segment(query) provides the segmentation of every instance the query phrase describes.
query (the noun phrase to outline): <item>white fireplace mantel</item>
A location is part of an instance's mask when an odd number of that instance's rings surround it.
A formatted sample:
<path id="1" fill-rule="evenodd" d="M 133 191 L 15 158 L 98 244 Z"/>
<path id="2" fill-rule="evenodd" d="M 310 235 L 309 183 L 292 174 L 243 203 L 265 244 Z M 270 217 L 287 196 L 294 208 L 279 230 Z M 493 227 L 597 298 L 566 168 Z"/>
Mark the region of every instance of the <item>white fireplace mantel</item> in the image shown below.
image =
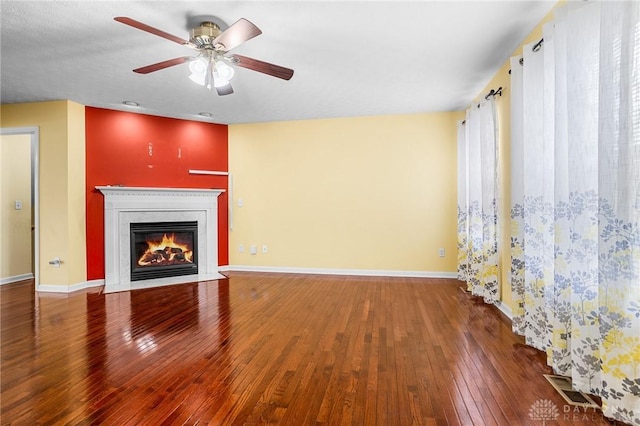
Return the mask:
<path id="1" fill-rule="evenodd" d="M 198 281 L 205 281 L 226 278 L 218 272 L 218 231 L 217 198 L 225 190 L 215 189 L 164 188 L 109 186 L 95 186 L 104 196 L 105 268 L 105 293 Z M 131 282 L 130 223 L 158 222 L 156 221 L 198 221 L 198 274 L 136 281 Z"/>

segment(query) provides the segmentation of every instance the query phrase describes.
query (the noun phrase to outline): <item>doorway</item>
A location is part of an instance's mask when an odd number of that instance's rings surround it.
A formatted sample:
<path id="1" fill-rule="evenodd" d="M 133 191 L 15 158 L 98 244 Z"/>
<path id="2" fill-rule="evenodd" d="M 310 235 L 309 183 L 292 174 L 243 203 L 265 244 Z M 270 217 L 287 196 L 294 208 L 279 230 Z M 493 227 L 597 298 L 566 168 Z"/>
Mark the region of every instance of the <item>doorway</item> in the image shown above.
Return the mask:
<path id="1" fill-rule="evenodd" d="M 0 128 L 0 163 L 2 164 L 1 187 L 0 197 L 3 201 L 0 211 L 0 284 L 6 284 L 33 278 L 36 291 L 39 285 L 39 176 L 38 172 L 39 150 L 39 127 L 23 127 L 21 128 Z"/>

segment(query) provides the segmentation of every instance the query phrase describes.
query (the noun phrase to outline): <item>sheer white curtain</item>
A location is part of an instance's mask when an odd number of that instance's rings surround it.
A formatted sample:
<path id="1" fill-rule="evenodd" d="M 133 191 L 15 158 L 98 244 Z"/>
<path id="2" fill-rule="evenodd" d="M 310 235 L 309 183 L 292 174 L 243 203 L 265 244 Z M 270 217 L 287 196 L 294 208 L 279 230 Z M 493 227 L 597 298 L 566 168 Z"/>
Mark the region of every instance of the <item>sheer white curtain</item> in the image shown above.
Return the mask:
<path id="1" fill-rule="evenodd" d="M 465 121 L 458 123 L 457 134 L 457 212 L 458 219 L 457 222 L 457 278 L 462 281 L 466 282 L 469 275 L 468 231 L 469 233 L 468 217 L 469 209 L 467 188 L 468 174 L 468 166 L 467 143 Z"/>
<path id="2" fill-rule="evenodd" d="M 486 302 L 495 304 L 499 299 L 497 237 L 497 123 L 495 101 L 493 97 L 467 110 L 464 123 L 459 124 L 458 131 L 458 279 L 467 282 L 467 289 L 475 295 L 483 297 Z"/>
<path id="3" fill-rule="evenodd" d="M 602 374 L 598 387 L 605 400 L 605 412 L 630 423 L 640 424 L 640 3 L 628 1 L 602 4 L 600 43 L 598 121 L 598 187 L 599 191 L 598 262 L 598 327 L 601 343 Z"/>
<path id="4" fill-rule="evenodd" d="M 633 424 L 640 424 L 640 5 L 636 2 L 572 3 L 559 10 L 553 23 L 545 27 L 543 48 L 534 53 L 531 45 L 524 47 L 524 67 L 519 67 L 518 58 L 512 58 L 512 195 L 511 199 L 512 243 L 511 283 L 514 303 L 514 331 L 524 335 L 528 344 L 546 351 L 549 363 L 556 373 L 571 376 L 576 389 L 602 396 L 604 415 Z"/>

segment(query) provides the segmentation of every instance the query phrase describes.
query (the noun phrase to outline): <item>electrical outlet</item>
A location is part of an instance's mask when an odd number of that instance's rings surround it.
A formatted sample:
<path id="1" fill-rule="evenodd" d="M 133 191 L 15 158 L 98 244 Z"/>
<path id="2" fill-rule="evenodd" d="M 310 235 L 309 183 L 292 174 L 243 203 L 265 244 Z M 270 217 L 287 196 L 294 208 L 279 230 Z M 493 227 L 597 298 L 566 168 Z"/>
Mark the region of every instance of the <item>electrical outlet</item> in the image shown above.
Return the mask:
<path id="1" fill-rule="evenodd" d="M 256 255 L 257 253 L 257 246 L 254 244 L 253 243 L 250 247 L 250 254 L 252 255 Z"/>
<path id="2" fill-rule="evenodd" d="M 268 253 L 268 246 L 265 244 L 263 244 L 262 247 L 262 252 L 264 253 Z"/>
<path id="3" fill-rule="evenodd" d="M 20 200 L 16 200 L 15 203 L 15 210 L 22 210 L 22 201 Z"/>
<path id="4" fill-rule="evenodd" d="M 439 257 L 445 257 L 445 250 L 444 248 L 440 248 L 439 251 Z"/>
<path id="5" fill-rule="evenodd" d="M 244 245 L 242 244 L 240 244 L 238 248 L 238 250 L 240 253 L 244 253 Z"/>

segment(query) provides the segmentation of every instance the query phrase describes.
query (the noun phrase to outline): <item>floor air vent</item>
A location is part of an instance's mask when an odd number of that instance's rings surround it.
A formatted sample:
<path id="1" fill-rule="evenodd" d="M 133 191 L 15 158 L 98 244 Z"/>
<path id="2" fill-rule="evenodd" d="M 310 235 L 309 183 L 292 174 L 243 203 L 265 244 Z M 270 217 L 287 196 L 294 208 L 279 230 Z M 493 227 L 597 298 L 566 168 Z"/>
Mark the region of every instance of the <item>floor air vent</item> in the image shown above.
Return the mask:
<path id="1" fill-rule="evenodd" d="M 573 390 L 571 378 L 563 376 L 553 375 L 543 375 L 560 394 L 568 404 L 586 408 L 600 409 L 599 405 L 594 402 L 589 396 L 581 392 Z"/>

